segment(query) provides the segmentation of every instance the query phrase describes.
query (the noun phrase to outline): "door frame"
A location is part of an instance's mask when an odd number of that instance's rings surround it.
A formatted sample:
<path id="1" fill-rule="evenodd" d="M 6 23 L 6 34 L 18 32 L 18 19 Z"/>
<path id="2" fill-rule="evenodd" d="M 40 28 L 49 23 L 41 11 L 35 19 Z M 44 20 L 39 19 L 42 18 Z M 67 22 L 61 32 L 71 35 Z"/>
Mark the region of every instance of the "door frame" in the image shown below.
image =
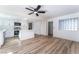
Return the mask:
<path id="1" fill-rule="evenodd" d="M 52 23 L 52 27 L 53 25 L 53 21 L 48 21 L 48 36 L 50 36 L 49 33 L 49 23 Z M 52 28 L 52 38 L 53 36 L 53 26 Z"/>

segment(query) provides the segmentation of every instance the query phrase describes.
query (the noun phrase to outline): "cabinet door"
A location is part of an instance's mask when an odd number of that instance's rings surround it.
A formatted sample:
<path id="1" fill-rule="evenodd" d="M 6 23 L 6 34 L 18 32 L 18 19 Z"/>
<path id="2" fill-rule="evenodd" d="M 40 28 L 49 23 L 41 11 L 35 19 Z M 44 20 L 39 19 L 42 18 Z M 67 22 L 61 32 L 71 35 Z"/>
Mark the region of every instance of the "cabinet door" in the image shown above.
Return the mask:
<path id="1" fill-rule="evenodd" d="M 26 20 L 21 20 L 21 29 L 26 30 L 28 29 L 28 25 Z"/>
<path id="2" fill-rule="evenodd" d="M 4 18 L 0 18 L 0 26 L 3 28 L 8 28 L 9 24 L 9 20 Z"/>
<path id="3" fill-rule="evenodd" d="M 6 32 L 6 37 L 13 37 L 14 35 L 14 22 L 11 18 L 11 20 L 9 20 L 9 24 L 8 28 Z"/>

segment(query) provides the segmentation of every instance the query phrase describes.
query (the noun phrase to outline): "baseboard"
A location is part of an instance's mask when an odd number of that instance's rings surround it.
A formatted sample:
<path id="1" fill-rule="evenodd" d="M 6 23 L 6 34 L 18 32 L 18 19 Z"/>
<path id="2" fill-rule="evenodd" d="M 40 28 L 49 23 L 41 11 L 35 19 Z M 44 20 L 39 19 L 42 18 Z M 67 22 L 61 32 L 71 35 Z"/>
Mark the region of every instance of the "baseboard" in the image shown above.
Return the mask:
<path id="1" fill-rule="evenodd" d="M 79 41 L 68 39 L 63 38 L 59 37 L 55 37 L 55 36 L 52 38 L 60 39 L 64 40 L 62 39 L 67 40 L 77 42 L 79 42 Z"/>

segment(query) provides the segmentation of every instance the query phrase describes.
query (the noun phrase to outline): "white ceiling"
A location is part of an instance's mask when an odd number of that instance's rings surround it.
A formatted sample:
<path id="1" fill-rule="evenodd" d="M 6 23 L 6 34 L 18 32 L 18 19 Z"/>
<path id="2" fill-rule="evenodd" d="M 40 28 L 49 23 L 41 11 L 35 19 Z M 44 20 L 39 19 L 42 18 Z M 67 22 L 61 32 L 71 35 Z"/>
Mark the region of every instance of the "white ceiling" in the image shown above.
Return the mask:
<path id="1" fill-rule="evenodd" d="M 76 13 L 74 12 L 79 12 L 79 5 L 42 5 L 42 8 L 39 10 L 44 10 L 47 12 L 44 14 L 38 14 L 41 16 L 37 17 L 33 14 L 31 15 L 29 15 L 27 14 L 31 12 L 27 10 L 26 11 L 25 7 L 31 7 L 29 6 L 36 7 L 36 5 L 0 5 L 0 14 L 3 14 L 13 16 L 27 18 L 27 17 L 30 18 L 44 18 L 55 17 L 67 14 Z"/>

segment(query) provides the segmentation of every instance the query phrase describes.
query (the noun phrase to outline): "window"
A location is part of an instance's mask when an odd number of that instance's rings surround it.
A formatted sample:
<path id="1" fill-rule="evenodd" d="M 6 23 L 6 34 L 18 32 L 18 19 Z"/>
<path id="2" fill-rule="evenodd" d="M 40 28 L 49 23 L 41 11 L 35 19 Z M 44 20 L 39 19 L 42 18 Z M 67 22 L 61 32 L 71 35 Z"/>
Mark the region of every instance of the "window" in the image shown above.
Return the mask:
<path id="1" fill-rule="evenodd" d="M 71 18 L 67 19 L 59 20 L 59 28 L 60 30 L 64 30 L 77 31 L 78 29 L 78 18 L 77 17 L 75 18 Z"/>

